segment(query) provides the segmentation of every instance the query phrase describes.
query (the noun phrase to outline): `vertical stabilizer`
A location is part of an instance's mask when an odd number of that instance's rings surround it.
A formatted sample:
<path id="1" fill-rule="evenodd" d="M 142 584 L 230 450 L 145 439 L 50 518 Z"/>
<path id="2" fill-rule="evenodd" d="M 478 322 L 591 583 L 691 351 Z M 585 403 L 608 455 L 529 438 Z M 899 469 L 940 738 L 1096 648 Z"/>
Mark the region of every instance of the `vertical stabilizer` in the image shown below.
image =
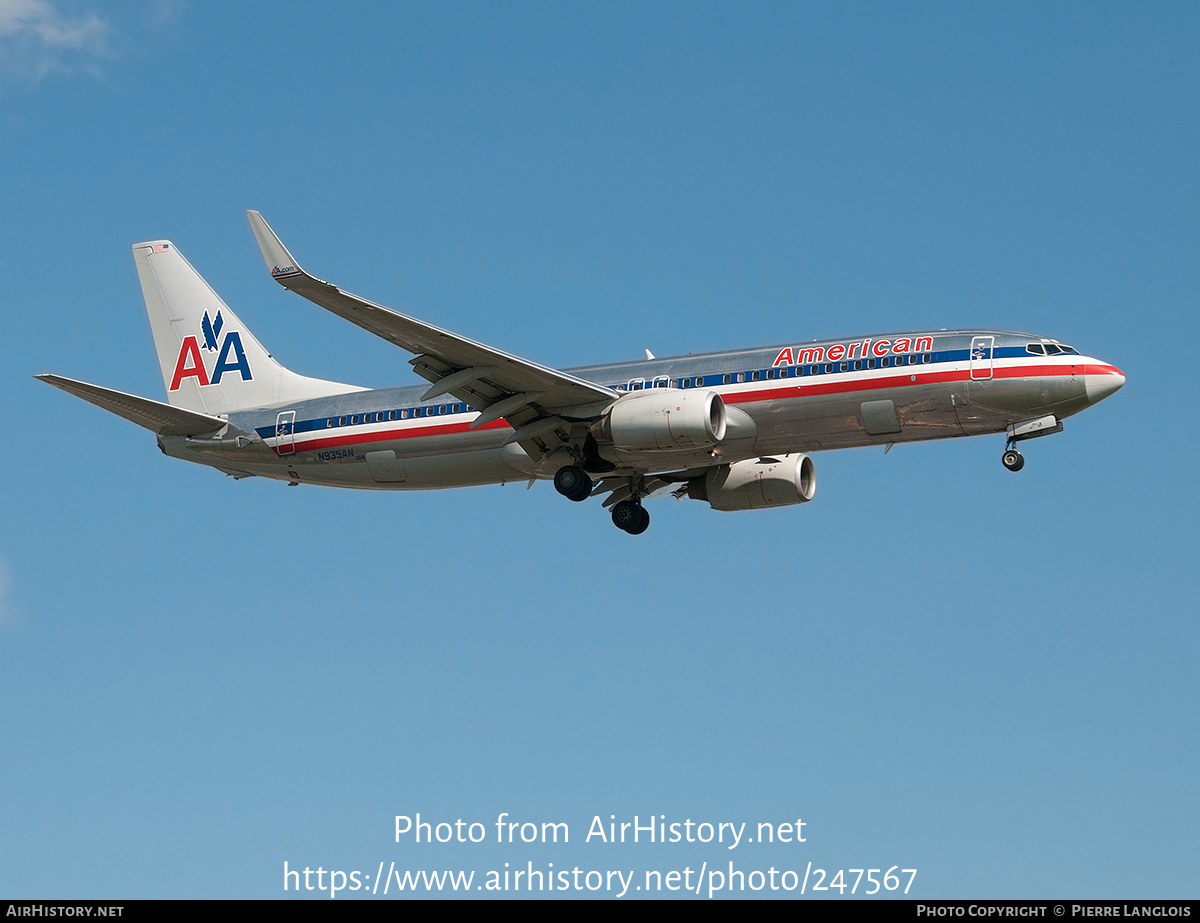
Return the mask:
<path id="1" fill-rule="evenodd" d="M 279 365 L 238 318 L 169 241 L 153 241 L 134 245 L 133 251 L 170 405 L 208 414 L 220 414 L 241 409 L 266 406 L 361 390 L 359 387 L 298 376 Z"/>

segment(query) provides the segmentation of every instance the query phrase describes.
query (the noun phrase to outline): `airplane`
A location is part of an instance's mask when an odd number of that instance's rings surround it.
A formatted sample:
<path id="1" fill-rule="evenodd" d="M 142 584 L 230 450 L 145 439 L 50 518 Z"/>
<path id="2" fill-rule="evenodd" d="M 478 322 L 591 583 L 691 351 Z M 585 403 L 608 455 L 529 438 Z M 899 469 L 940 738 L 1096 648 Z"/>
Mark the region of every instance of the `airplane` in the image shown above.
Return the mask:
<path id="1" fill-rule="evenodd" d="M 667 491 L 727 512 L 799 504 L 813 500 L 817 484 L 811 452 L 1006 432 L 1003 465 L 1016 472 L 1025 464 L 1018 443 L 1063 431 L 1062 419 L 1103 400 L 1125 384 L 1120 370 L 1050 337 L 1000 330 L 946 330 L 880 334 L 716 353 L 641 360 L 560 371 L 503 352 L 349 294 L 303 270 L 257 211 L 248 211 L 249 221 L 271 275 L 280 285 L 412 353 L 412 369 L 429 384 L 377 390 L 301 376 L 281 366 L 168 240 L 134 244 L 133 251 L 169 401 L 165 403 L 50 374 L 35 377 L 151 430 L 166 455 L 208 465 L 236 478 L 260 476 L 301 484 L 377 489 L 434 489 L 543 479 L 572 502 L 602 495 L 616 527 L 640 535 L 650 523 L 643 499 Z"/>

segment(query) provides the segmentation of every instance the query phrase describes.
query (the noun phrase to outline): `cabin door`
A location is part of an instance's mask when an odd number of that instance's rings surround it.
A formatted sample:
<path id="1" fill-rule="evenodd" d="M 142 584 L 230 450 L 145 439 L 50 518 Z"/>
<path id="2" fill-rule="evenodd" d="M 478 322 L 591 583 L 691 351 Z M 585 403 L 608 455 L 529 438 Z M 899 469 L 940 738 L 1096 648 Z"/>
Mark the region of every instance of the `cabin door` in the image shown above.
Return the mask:
<path id="1" fill-rule="evenodd" d="M 970 351 L 970 379 L 975 380 L 985 380 L 993 378 L 993 356 L 994 336 L 973 336 Z"/>
<path id="2" fill-rule="evenodd" d="M 294 441 L 294 433 L 296 410 L 280 412 L 277 417 L 276 432 L 276 453 L 281 456 L 293 454 L 295 450 Z"/>

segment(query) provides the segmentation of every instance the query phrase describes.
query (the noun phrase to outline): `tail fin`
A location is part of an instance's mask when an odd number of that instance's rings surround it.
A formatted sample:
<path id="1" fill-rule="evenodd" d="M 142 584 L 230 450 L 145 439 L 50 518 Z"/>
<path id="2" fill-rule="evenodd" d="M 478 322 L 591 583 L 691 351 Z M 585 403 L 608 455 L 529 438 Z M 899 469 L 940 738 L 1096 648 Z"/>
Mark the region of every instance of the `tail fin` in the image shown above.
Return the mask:
<path id="1" fill-rule="evenodd" d="M 169 241 L 153 241 L 133 245 L 133 253 L 147 308 L 170 405 L 211 415 L 363 390 L 359 387 L 300 376 L 280 366 Z"/>

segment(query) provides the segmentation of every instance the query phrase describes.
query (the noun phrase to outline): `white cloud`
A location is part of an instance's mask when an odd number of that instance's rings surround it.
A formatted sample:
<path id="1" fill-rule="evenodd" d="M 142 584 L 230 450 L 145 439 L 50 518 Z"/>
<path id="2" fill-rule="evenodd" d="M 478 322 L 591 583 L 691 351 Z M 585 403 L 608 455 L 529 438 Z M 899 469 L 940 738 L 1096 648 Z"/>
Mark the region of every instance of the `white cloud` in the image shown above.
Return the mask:
<path id="1" fill-rule="evenodd" d="M 99 61 L 109 56 L 109 24 L 97 15 L 89 12 L 65 13 L 49 0 L 0 0 L 0 66 L 12 73 L 36 80 L 54 71 L 69 72 L 81 69 L 94 72 Z"/>

